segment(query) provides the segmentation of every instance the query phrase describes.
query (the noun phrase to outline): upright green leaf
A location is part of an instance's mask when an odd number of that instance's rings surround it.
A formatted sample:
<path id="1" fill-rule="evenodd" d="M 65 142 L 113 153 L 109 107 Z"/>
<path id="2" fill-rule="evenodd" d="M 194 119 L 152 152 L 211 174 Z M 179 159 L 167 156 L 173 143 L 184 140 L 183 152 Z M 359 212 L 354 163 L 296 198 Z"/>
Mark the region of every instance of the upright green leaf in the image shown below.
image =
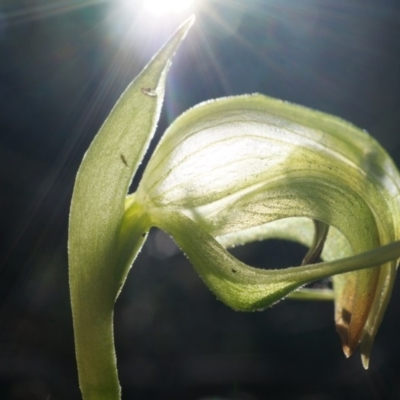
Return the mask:
<path id="1" fill-rule="evenodd" d="M 147 149 L 155 130 L 164 96 L 165 80 L 171 59 L 193 22 L 193 17 L 180 27 L 159 53 L 154 57 L 141 73 L 131 84 L 114 107 L 85 155 L 76 178 L 70 213 L 69 242 L 70 287 L 77 360 L 81 391 L 85 400 L 96 399 L 112 400 L 120 398 L 120 390 L 117 377 L 112 328 L 113 306 L 130 264 L 140 249 L 144 239 L 141 235 L 149 230 L 148 219 L 138 211 L 135 215 L 135 235 L 130 238 L 130 250 L 124 249 L 125 241 L 118 241 L 125 210 L 125 199 L 129 185 Z M 121 259 L 121 253 L 125 254 Z"/>

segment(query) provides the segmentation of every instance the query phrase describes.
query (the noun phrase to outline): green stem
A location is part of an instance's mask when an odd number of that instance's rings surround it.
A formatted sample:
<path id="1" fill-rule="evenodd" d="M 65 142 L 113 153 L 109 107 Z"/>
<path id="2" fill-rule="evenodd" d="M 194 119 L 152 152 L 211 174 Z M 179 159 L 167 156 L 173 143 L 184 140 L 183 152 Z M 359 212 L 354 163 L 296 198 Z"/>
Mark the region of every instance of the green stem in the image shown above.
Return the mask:
<path id="1" fill-rule="evenodd" d="M 134 205 L 125 215 L 121 226 L 117 248 L 119 257 L 114 259 L 109 269 L 98 268 L 95 276 L 87 276 L 84 269 L 74 269 L 70 276 L 71 296 L 73 307 L 73 316 L 76 352 L 79 378 L 83 399 L 88 400 L 120 400 L 120 388 L 118 380 L 113 331 L 113 314 L 114 304 L 134 259 L 142 247 L 146 234 L 149 229 L 149 220 L 148 215 L 142 212 L 142 208 Z M 110 269 L 114 269 L 114 275 L 110 274 Z"/>
<path id="2" fill-rule="evenodd" d="M 75 292 L 75 300 L 84 306 L 80 307 L 76 307 L 73 313 L 76 354 L 80 386 L 83 398 L 84 400 L 120 400 L 120 388 L 117 375 L 116 356 L 115 356 L 113 332 L 113 310 L 114 302 L 112 299 L 111 294 L 105 295 L 105 286 L 101 284 L 91 286 L 90 281 L 87 288 L 80 284 L 81 290 Z"/>
<path id="3" fill-rule="evenodd" d="M 308 300 L 329 301 L 333 301 L 334 299 L 334 291 L 331 289 L 319 289 L 303 288 L 289 294 L 286 298 L 293 300 Z"/>

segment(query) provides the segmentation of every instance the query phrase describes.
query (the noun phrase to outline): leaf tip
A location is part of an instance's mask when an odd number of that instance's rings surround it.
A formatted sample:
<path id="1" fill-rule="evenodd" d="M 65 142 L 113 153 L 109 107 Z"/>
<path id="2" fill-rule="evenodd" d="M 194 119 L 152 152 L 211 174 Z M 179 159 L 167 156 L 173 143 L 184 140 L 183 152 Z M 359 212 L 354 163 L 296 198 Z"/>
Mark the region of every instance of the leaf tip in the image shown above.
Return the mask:
<path id="1" fill-rule="evenodd" d="M 367 370 L 368 370 L 369 366 L 369 355 L 363 354 L 362 353 L 361 358 L 362 364 L 364 369 Z"/>
<path id="2" fill-rule="evenodd" d="M 186 21 L 185 20 L 184 24 L 187 23 L 191 26 L 194 22 L 195 22 L 196 18 L 195 14 L 191 14 L 193 15 L 190 15 Z"/>
<path id="3" fill-rule="evenodd" d="M 178 28 L 177 31 L 181 31 L 185 33 L 183 33 L 183 37 L 182 40 L 184 38 L 191 27 L 194 23 L 196 18 L 194 14 L 193 14 L 185 20 Z"/>
<path id="4" fill-rule="evenodd" d="M 345 356 L 347 357 L 345 358 L 349 358 L 352 354 L 352 350 L 351 349 L 348 345 L 344 344 L 343 344 L 342 348 Z"/>
<path id="5" fill-rule="evenodd" d="M 365 334 L 360 344 L 361 356 L 361 361 L 364 368 L 366 371 L 369 367 L 370 357 L 372 349 L 374 338 L 374 336 L 372 335 Z"/>

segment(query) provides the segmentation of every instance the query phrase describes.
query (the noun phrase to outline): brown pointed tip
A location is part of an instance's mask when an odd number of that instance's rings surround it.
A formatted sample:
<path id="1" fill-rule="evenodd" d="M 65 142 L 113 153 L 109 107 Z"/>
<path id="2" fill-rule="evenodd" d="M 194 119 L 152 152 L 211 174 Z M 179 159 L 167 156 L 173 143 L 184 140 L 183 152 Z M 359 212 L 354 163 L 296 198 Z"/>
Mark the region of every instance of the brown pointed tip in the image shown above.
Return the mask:
<path id="1" fill-rule="evenodd" d="M 340 337 L 342 344 L 342 348 L 345 356 L 348 358 L 351 356 L 354 350 L 349 342 L 349 335 L 348 324 L 347 320 L 345 323 L 342 319 L 336 322 L 336 329 Z"/>
<path id="2" fill-rule="evenodd" d="M 342 348 L 345 356 L 347 357 L 345 358 L 349 358 L 352 354 L 353 352 L 352 350 L 348 345 L 344 344 L 343 344 Z"/>
<path id="3" fill-rule="evenodd" d="M 360 334 L 357 330 L 356 334 L 350 331 L 350 319 L 342 319 L 338 322 L 336 322 L 336 329 L 341 339 L 342 343 L 342 349 L 347 359 L 354 353 L 359 344 L 359 340 Z"/>

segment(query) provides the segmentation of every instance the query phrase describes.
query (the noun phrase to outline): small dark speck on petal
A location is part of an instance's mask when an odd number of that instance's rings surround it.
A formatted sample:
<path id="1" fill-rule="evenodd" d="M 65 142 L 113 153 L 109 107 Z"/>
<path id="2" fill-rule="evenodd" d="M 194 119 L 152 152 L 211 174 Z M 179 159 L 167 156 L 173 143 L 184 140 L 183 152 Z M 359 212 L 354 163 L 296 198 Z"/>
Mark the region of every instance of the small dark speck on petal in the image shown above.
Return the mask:
<path id="1" fill-rule="evenodd" d="M 122 161 L 124 165 L 128 167 L 128 164 L 126 159 L 124 155 L 121 153 L 120 156 Z"/>

